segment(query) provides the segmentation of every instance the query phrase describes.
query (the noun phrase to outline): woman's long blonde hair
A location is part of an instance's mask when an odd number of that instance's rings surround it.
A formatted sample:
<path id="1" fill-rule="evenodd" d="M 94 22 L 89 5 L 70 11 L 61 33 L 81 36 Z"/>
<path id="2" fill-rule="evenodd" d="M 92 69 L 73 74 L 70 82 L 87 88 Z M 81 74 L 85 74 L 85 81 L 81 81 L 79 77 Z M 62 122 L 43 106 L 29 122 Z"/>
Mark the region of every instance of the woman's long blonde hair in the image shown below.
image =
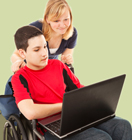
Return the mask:
<path id="1" fill-rule="evenodd" d="M 73 21 L 72 16 L 71 9 L 66 1 L 67 0 L 49 0 L 46 6 L 46 8 L 44 14 L 44 19 L 42 25 L 42 30 L 44 34 L 46 41 L 49 41 L 51 37 L 52 30 L 50 25 L 47 23 L 46 18 L 48 18 L 48 20 L 52 21 L 52 19 L 56 19 L 56 20 L 65 12 L 65 8 L 68 8 L 70 15 L 70 17 L 71 23 L 65 34 L 63 34 L 63 39 L 67 40 L 68 39 L 73 35 L 73 30 L 72 19 Z"/>

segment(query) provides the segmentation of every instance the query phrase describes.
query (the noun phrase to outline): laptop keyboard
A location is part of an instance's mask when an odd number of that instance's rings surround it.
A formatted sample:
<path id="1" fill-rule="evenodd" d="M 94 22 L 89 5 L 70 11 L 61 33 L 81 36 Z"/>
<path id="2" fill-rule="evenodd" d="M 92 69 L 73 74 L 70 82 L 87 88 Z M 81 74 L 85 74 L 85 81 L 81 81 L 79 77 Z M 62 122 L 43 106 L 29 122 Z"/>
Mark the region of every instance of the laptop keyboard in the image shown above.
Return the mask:
<path id="1" fill-rule="evenodd" d="M 50 124 L 46 125 L 47 128 L 51 129 L 51 130 L 59 135 L 60 133 L 60 120 L 56 121 Z"/>

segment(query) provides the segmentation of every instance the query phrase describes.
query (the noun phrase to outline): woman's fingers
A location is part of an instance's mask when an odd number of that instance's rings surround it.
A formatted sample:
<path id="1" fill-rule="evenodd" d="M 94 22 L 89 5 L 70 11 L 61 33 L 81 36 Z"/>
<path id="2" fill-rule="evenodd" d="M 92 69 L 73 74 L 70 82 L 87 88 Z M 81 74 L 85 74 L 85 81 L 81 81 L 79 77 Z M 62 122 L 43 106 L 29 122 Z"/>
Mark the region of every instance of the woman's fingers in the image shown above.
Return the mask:
<path id="1" fill-rule="evenodd" d="M 14 73 L 20 69 L 21 68 L 25 66 L 25 62 L 22 60 L 18 60 L 12 64 L 11 69 Z"/>
<path id="2" fill-rule="evenodd" d="M 66 54 L 68 55 L 63 55 L 61 56 L 61 60 L 63 63 L 72 64 L 73 62 L 73 58 L 71 54 Z"/>

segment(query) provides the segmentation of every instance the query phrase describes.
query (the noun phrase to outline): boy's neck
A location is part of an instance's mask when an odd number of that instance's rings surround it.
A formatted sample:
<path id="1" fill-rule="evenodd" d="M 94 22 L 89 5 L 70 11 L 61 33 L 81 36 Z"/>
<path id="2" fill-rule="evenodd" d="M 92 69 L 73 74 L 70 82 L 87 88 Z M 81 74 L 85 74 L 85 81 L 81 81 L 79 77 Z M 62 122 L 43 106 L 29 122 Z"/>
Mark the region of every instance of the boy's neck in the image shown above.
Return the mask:
<path id="1" fill-rule="evenodd" d="M 44 69 L 48 64 L 46 66 L 40 67 L 30 66 L 27 64 L 25 65 L 31 70 L 38 71 Z"/>

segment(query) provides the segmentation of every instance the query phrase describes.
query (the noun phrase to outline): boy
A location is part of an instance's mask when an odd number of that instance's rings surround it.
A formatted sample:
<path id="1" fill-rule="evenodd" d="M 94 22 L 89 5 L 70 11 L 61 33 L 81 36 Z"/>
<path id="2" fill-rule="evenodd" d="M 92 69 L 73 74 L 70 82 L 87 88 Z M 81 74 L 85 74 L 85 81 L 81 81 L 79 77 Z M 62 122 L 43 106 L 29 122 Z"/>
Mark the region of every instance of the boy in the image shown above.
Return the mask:
<path id="1" fill-rule="evenodd" d="M 15 41 L 17 49 L 21 57 L 27 61 L 26 65 L 14 74 L 12 78 L 12 84 L 14 92 L 15 99 L 19 109 L 26 118 L 30 120 L 35 119 L 40 119 L 51 115 L 59 112 L 62 110 L 62 106 L 63 94 L 67 91 L 83 87 L 80 83 L 78 79 L 70 70 L 65 64 L 58 60 L 48 60 L 48 51 L 46 46 L 46 42 L 42 32 L 35 27 L 31 26 L 25 26 L 18 29 L 15 35 Z M 95 128 L 91 128 L 84 131 L 76 134 L 72 136 L 68 136 L 65 140 L 73 140 L 71 139 L 77 140 L 82 139 L 80 140 L 90 139 L 95 140 L 99 139 L 104 140 L 110 140 L 114 139 L 119 140 L 132 140 L 132 132 L 130 124 L 126 121 L 118 118 L 114 118 L 106 122 Z M 52 135 L 45 131 L 45 136 L 46 140 L 58 140 L 58 138 Z"/>

